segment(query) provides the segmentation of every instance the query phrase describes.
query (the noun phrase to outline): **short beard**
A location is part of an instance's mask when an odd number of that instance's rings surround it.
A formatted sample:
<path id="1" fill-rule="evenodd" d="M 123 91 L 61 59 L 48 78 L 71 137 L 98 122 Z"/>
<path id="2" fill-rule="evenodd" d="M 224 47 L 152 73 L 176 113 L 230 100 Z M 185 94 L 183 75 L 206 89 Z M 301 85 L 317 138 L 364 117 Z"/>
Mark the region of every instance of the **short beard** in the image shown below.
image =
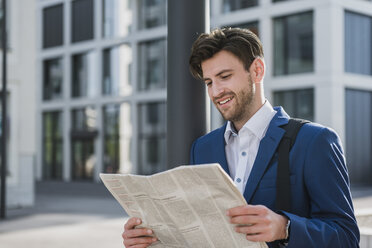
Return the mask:
<path id="1" fill-rule="evenodd" d="M 225 120 L 228 120 L 234 123 L 237 123 L 243 120 L 244 120 L 247 115 L 250 115 L 250 110 L 249 106 L 252 104 L 255 93 L 255 86 L 252 80 L 250 74 L 248 79 L 249 87 L 243 91 L 241 91 L 234 96 L 236 103 L 236 105 L 234 111 L 231 115 L 232 116 L 226 116 L 223 112 L 218 109 L 221 114 Z"/>

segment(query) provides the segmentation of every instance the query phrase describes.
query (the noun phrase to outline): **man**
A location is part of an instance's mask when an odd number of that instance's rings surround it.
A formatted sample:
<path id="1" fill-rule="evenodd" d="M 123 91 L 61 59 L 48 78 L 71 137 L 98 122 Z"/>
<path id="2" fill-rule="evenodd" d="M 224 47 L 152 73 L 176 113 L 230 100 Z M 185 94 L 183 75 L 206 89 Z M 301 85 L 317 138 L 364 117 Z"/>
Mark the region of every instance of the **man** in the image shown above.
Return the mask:
<path id="1" fill-rule="evenodd" d="M 305 124 L 299 132 L 295 143 L 290 152 L 290 179 L 292 200 L 290 213 L 275 208 L 277 157 L 276 149 L 285 131 L 280 127 L 288 123 L 289 117 L 281 107 L 273 108 L 264 96 L 263 83 L 265 72 L 265 65 L 262 45 L 257 36 L 248 30 L 230 28 L 215 30 L 209 34 L 202 34 L 194 43 L 190 60 L 190 68 L 193 75 L 205 82 L 211 100 L 222 115 L 228 122 L 222 127 L 196 140 L 191 149 L 191 164 L 219 163 L 230 176 L 249 204 L 226 210 L 231 222 L 236 225 L 235 230 L 246 235 L 247 240 L 268 242 L 269 247 L 285 247 L 294 248 L 319 247 L 346 248 L 359 247 L 359 232 L 354 215 L 349 186 L 349 181 L 342 148 L 339 138 L 333 130 L 314 123 Z M 145 236 L 153 233 L 146 229 L 133 229 L 142 221 L 132 217 L 126 224 L 123 235 L 125 247 L 146 247 L 157 240 L 155 238 Z"/>

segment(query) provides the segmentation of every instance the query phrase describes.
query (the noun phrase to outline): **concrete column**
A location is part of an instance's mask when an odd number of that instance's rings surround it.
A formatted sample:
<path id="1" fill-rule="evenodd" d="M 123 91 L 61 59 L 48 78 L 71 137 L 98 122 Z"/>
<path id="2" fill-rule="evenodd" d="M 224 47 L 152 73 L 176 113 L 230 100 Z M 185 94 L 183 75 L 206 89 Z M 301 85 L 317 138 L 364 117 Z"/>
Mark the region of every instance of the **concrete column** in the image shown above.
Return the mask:
<path id="1" fill-rule="evenodd" d="M 168 53 L 167 103 L 167 167 L 172 168 L 176 166 L 189 163 L 189 154 L 191 145 L 194 140 L 206 132 L 206 111 L 205 88 L 204 84 L 194 79 L 191 75 L 189 71 L 188 63 L 192 44 L 199 34 L 206 31 L 207 17 L 209 21 L 208 8 L 208 1 L 204 0 L 180 0 L 178 1 L 168 0 Z"/>

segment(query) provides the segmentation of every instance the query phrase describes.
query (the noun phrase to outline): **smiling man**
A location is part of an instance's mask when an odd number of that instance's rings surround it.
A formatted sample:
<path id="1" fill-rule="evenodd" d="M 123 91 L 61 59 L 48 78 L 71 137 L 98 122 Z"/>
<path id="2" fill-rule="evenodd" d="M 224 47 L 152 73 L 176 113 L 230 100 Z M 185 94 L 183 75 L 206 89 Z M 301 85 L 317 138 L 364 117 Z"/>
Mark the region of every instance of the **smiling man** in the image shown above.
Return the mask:
<path id="1" fill-rule="evenodd" d="M 230 176 L 249 204 L 228 209 L 226 213 L 237 232 L 245 234 L 247 240 L 268 242 L 269 247 L 309 248 L 313 247 L 348 248 L 359 247 L 359 231 L 355 219 L 349 186 L 349 181 L 342 147 L 338 136 L 333 130 L 315 123 L 306 123 L 300 130 L 289 155 L 291 201 L 290 205 L 291 211 L 285 211 L 276 208 L 276 178 L 278 162 L 277 148 L 285 132 L 282 127 L 287 124 L 290 118 L 281 107 L 274 107 L 265 99 L 263 85 L 265 70 L 263 47 L 258 37 L 248 30 L 233 28 L 217 29 L 208 34 L 201 34 L 194 43 L 190 60 L 191 73 L 206 84 L 210 98 L 227 122 L 224 126 L 196 140 L 192 146 L 190 162 L 194 164 L 219 163 Z M 132 217 L 125 225 L 123 236 L 125 247 L 147 247 L 157 240 L 152 237 L 145 237 L 153 232 L 147 229 L 134 229 L 142 221 Z"/>

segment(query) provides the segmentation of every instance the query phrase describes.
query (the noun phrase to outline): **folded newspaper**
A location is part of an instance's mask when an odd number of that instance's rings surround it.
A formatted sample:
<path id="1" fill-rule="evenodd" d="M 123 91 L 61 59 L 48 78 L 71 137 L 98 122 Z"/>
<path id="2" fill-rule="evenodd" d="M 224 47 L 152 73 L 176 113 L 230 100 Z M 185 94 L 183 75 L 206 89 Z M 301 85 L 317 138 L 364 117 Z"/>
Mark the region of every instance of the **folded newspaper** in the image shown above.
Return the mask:
<path id="1" fill-rule="evenodd" d="M 101 179 L 107 188 L 124 209 L 130 217 L 137 217 L 142 219 L 141 227 L 151 228 L 159 240 L 150 247 L 163 248 L 179 247 L 187 248 L 267 248 L 266 242 L 251 242 L 246 239 L 245 235 L 234 231 L 234 225 L 229 223 L 229 219 L 226 215 L 226 209 L 246 204 L 245 200 L 232 181 L 219 164 L 208 164 L 195 166 L 182 166 L 163 172 L 149 176 L 145 176 L 126 174 L 100 174 Z"/>

